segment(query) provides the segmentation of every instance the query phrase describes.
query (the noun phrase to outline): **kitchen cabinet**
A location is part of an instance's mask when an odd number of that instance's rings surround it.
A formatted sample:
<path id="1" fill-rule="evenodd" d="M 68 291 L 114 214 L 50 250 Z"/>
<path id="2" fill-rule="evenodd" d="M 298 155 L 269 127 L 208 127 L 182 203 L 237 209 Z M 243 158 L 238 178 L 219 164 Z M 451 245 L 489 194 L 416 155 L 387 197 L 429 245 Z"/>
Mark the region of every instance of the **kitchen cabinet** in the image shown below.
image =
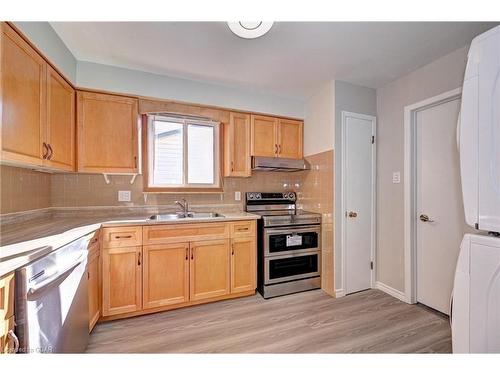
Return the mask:
<path id="1" fill-rule="evenodd" d="M 101 173 L 138 173 L 138 100 L 134 98 L 83 91 L 77 91 L 77 123 L 78 157 L 77 163 L 79 172 Z"/>
<path id="2" fill-rule="evenodd" d="M 101 314 L 100 297 L 101 282 L 100 277 L 100 249 L 99 242 L 96 241 L 91 243 L 88 250 L 89 253 L 88 258 L 88 293 L 89 315 L 89 332 L 91 331 L 99 319 Z"/>
<path id="3" fill-rule="evenodd" d="M 251 155 L 254 156 L 273 157 L 277 156 L 278 151 L 277 136 L 277 118 L 258 115 L 251 115 Z"/>
<path id="4" fill-rule="evenodd" d="M 198 241 L 190 243 L 190 300 L 193 301 L 222 296 L 230 293 L 230 273 L 229 250 L 229 240 L 225 239 L 224 240 L 202 241 Z"/>
<path id="5" fill-rule="evenodd" d="M 0 353 L 12 353 L 14 352 L 16 337 L 12 333 L 8 333 L 14 331 L 14 273 L 10 273 L 0 278 Z"/>
<path id="6" fill-rule="evenodd" d="M 303 121 L 285 119 L 256 115 L 251 115 L 251 156 L 276 157 L 298 159 L 303 157 Z"/>
<path id="7" fill-rule="evenodd" d="M 225 124 L 224 131 L 224 153 L 225 157 L 224 166 L 224 175 L 227 177 L 249 177 L 251 174 L 251 165 L 250 144 L 251 140 L 250 131 L 250 114 L 231 112 L 229 124 Z"/>
<path id="8" fill-rule="evenodd" d="M 255 290 L 256 286 L 256 243 L 255 236 L 251 237 L 232 238 L 231 243 L 231 293 L 237 293 L 247 291 Z"/>
<path id="9" fill-rule="evenodd" d="M 135 246 L 133 247 L 111 248 L 103 249 L 102 254 L 102 311 L 103 316 L 120 314 L 138 311 L 142 309 L 142 246 Z"/>
<path id="10" fill-rule="evenodd" d="M 183 303 L 189 301 L 189 243 L 185 242 L 184 243 L 144 246 L 143 251 L 144 258 L 143 269 L 143 309 Z"/>
<path id="11" fill-rule="evenodd" d="M 2 112 L 1 157 L 2 161 L 21 166 L 36 166 L 59 170 L 74 171 L 75 147 L 75 109 L 74 90 L 70 84 L 60 75 L 13 29 L 7 23 L 2 23 L 2 58 L 1 65 L 2 73 L 1 77 L 2 91 L 1 96 Z"/>
<path id="12" fill-rule="evenodd" d="M 48 150 L 47 156 L 44 160 L 44 165 L 60 170 L 71 171 L 75 170 L 75 90 L 51 67 L 47 65 L 47 112 L 46 143 Z"/>

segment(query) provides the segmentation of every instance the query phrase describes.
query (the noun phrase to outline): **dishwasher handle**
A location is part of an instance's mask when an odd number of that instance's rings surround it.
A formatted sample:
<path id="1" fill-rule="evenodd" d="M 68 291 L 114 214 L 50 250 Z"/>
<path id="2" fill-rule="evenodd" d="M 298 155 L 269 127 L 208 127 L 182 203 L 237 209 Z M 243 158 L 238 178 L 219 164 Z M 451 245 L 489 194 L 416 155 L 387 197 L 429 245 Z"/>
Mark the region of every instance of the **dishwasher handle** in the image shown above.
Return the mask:
<path id="1" fill-rule="evenodd" d="M 42 282 L 33 287 L 29 287 L 27 294 L 28 297 L 32 296 L 44 290 L 57 282 L 62 279 L 65 278 L 77 267 L 86 259 L 87 255 L 85 251 L 85 254 L 79 257 L 75 263 L 61 271 L 48 278 Z"/>

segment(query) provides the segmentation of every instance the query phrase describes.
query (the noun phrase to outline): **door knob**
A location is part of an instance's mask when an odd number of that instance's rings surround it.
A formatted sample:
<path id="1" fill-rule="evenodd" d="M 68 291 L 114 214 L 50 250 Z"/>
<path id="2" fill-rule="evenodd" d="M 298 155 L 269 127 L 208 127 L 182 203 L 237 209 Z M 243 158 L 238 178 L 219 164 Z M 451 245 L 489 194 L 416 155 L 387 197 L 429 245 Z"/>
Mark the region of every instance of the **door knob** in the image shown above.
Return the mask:
<path id="1" fill-rule="evenodd" d="M 419 218 L 422 222 L 434 222 L 434 221 L 430 219 L 428 215 L 424 214 L 421 214 Z"/>
<path id="2" fill-rule="evenodd" d="M 357 217 L 357 213 L 352 211 L 351 211 L 347 213 L 348 217 L 352 218 L 356 218 Z"/>

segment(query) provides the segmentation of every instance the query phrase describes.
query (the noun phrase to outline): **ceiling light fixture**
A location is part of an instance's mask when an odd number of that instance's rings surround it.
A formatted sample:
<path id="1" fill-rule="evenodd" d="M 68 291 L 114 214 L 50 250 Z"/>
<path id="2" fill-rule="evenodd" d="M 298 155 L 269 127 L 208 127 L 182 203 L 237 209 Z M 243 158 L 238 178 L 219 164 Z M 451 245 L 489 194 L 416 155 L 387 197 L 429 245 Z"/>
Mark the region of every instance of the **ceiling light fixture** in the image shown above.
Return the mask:
<path id="1" fill-rule="evenodd" d="M 254 22 L 240 21 L 238 22 L 227 22 L 230 29 L 233 33 L 242 38 L 249 39 L 254 39 L 262 36 L 268 32 L 271 28 L 274 22 L 266 22 L 258 21 Z"/>

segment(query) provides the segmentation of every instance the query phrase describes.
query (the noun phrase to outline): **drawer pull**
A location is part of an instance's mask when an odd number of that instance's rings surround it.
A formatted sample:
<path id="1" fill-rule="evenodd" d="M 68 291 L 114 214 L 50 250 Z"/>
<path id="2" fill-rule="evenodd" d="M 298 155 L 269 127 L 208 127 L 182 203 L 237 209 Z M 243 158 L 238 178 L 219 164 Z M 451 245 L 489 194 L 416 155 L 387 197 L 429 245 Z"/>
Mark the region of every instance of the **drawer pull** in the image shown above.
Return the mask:
<path id="1" fill-rule="evenodd" d="M 121 236 L 117 235 L 116 234 L 115 239 L 128 239 L 132 238 L 132 235 Z"/>
<path id="2" fill-rule="evenodd" d="M 237 228 L 237 231 L 247 231 L 250 229 L 247 227 L 243 228 Z"/>
<path id="3" fill-rule="evenodd" d="M 136 253 L 138 254 L 138 266 L 142 265 L 141 264 L 141 253 L 140 252 Z"/>
<path id="4" fill-rule="evenodd" d="M 186 251 L 185 260 L 188 260 L 189 256 L 188 254 L 189 250 L 189 249 L 187 246 L 185 250 Z"/>

